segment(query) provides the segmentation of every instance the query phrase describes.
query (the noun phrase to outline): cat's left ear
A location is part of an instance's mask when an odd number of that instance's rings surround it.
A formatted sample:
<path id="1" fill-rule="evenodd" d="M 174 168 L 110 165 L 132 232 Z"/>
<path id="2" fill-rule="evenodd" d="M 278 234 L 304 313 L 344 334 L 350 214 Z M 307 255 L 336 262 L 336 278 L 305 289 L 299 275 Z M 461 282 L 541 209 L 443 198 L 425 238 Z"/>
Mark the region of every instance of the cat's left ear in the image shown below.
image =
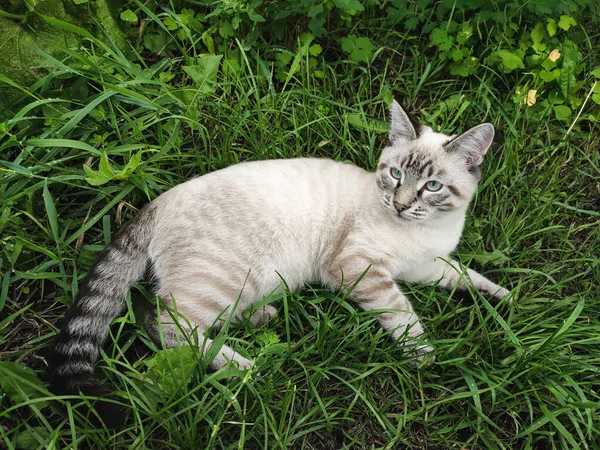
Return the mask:
<path id="1" fill-rule="evenodd" d="M 462 157 L 465 161 L 469 169 L 478 166 L 482 163 L 484 156 L 492 143 L 494 135 L 494 128 L 492 124 L 488 123 L 484 123 L 472 128 L 466 132 L 451 141 L 444 146 L 449 153 L 454 153 Z"/>
<path id="2" fill-rule="evenodd" d="M 417 139 L 417 133 L 409 117 L 396 100 L 393 100 L 391 108 L 391 126 L 389 135 L 389 139 L 392 143 L 400 139 L 413 140 Z"/>

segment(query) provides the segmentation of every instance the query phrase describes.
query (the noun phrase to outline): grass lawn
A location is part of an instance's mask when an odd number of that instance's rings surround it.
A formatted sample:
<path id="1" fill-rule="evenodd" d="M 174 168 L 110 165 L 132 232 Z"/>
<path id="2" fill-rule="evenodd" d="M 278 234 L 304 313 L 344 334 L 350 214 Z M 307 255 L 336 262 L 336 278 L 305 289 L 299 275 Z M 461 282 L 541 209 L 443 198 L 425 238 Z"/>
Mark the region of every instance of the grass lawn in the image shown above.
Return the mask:
<path id="1" fill-rule="evenodd" d="M 189 2 L 129 2 L 119 10 L 127 28 L 129 47 L 121 48 L 97 31 L 56 21 L 51 25 L 76 36 L 56 53 L 42 52 L 40 74 L 36 85 L 21 85 L 0 74 L 0 95 L 8 106 L 0 115 L 0 435 L 6 448 L 269 449 L 476 448 L 508 449 L 598 448 L 600 446 L 600 19 L 598 6 L 566 1 L 573 9 L 534 11 L 499 0 L 479 8 L 409 1 L 419 23 L 407 26 L 408 17 L 392 20 L 402 1 L 309 2 L 315 8 L 277 38 L 268 4 L 228 16 L 221 10 L 218 25 L 202 35 L 182 8 L 212 11 Z M 128 297 L 129 312 L 113 325 L 96 370 L 127 411 L 127 423 L 119 430 L 97 428 L 76 414 L 68 402 L 58 401 L 44 388 L 44 360 L 79 282 L 119 226 L 132 218 L 136 210 L 177 183 L 242 161 L 317 156 L 352 162 L 373 171 L 386 140 L 389 102 L 395 97 L 411 113 L 443 133 L 460 133 L 482 122 L 492 122 L 497 135 L 482 167 L 482 181 L 469 213 L 456 258 L 514 292 L 515 302 L 493 305 L 474 292 L 472 298 L 457 298 L 434 287 L 402 284 L 425 325 L 437 362 L 421 368 L 379 327 L 374 313 L 364 312 L 338 294 L 313 285 L 269 299 L 280 310 L 276 320 L 256 329 L 247 322 L 210 335 L 218 342 L 234 346 L 257 361 L 249 372 L 211 372 L 197 347 L 159 351 L 144 330 L 144 310 L 155 303 L 150 285 L 141 282 Z M 258 39 L 220 31 L 234 25 L 237 16 L 254 24 Z M 325 4 L 331 13 L 322 36 L 307 24 Z"/>

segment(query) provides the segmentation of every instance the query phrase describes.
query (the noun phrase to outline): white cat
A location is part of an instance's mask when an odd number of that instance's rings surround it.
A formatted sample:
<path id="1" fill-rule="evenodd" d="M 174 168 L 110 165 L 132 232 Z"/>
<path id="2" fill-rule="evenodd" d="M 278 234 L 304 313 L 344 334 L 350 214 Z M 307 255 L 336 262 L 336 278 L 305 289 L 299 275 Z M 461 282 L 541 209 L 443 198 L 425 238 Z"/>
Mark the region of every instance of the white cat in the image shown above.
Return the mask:
<path id="1" fill-rule="evenodd" d="M 465 278 L 449 255 L 456 248 L 462 232 L 467 208 L 479 182 L 479 166 L 494 137 L 492 124 L 480 124 L 457 138 L 436 133 L 426 126 L 415 128 L 401 107 L 393 102 L 390 143 L 383 151 L 375 174 L 355 166 L 326 159 L 298 159 L 242 163 L 180 184 L 145 206 L 100 255 L 83 281 L 57 340 L 50 363 L 51 389 L 58 394 L 102 395 L 106 392 L 94 377 L 93 366 L 112 320 L 124 312 L 126 291 L 150 269 L 157 284 L 156 293 L 169 305 L 174 298 L 177 309 L 200 334 L 228 314 L 237 319 L 245 308 L 281 288 L 283 278 L 291 290 L 313 281 L 344 291 L 352 289 L 348 297 L 365 310 L 387 310 L 379 315 L 381 325 L 422 357 L 431 349 L 421 337 L 424 331 L 408 299 L 401 291 L 394 280 L 422 283 L 437 281 L 444 288 L 462 287 Z M 471 269 L 465 275 L 480 292 L 501 299 L 510 293 Z M 233 360 L 242 369 L 250 367 L 250 361 L 224 345 L 211 365 L 218 368 Z M 168 346 L 177 346 L 175 326 L 167 312 L 161 318 L 164 343 Z M 250 320 L 261 324 L 276 314 L 276 309 L 270 305 L 255 311 Z M 96 403 L 103 419 L 111 421 L 111 414 L 101 411 L 108 403 Z"/>

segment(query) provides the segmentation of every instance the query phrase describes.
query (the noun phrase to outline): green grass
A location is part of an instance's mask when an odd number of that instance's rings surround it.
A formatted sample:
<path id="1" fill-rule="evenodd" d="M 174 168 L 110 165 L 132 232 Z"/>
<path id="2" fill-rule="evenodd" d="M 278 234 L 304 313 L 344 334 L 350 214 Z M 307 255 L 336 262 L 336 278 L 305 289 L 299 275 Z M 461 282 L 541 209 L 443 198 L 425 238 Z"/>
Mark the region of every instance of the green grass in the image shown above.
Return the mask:
<path id="1" fill-rule="evenodd" d="M 215 92 L 202 95 L 181 68 L 193 64 L 195 55 L 182 44 L 172 58 L 144 57 L 135 60 L 97 42 L 59 60 L 47 59 L 47 75 L 35 89 L 24 88 L 23 99 L 5 118 L 0 146 L 0 239 L 2 243 L 0 302 L 0 432 L 6 448 L 312 448 L 317 449 L 362 448 L 596 448 L 600 440 L 600 264 L 600 127 L 588 115 L 599 117 L 598 105 L 589 101 L 579 122 L 558 120 L 551 111 L 533 117 L 525 105 L 512 102 L 514 87 L 525 82 L 527 74 L 506 74 L 490 69 L 469 78 L 452 77 L 425 37 L 387 30 L 374 16 L 355 25 L 370 36 L 379 52 L 372 65 L 342 59 L 319 59 L 320 78 L 294 43 L 240 49 L 240 71 L 232 74 L 219 73 Z M 280 317 L 259 329 L 245 323 L 212 336 L 256 358 L 256 366 L 248 373 L 210 372 L 197 347 L 158 352 L 144 330 L 143 308 L 154 301 L 145 283 L 133 290 L 127 315 L 116 321 L 97 369 L 104 383 L 112 388 L 128 412 L 128 423 L 116 432 L 94 428 L 64 402 L 67 412 L 59 415 L 54 399 L 41 384 L 47 351 L 79 281 L 120 223 L 129 220 L 138 208 L 179 182 L 241 161 L 320 155 L 374 169 L 387 135 L 381 129 L 392 97 L 444 132 L 459 132 L 486 120 L 494 124 L 498 134 L 484 164 L 482 180 L 458 252 L 461 261 L 517 293 L 512 306 L 491 304 L 478 296 L 462 301 L 432 287 L 403 285 L 426 326 L 437 363 L 420 368 L 379 328 L 375 314 L 361 311 L 335 293 L 313 286 L 275 298 Z M 87 183 L 83 164 L 98 172 L 100 152 L 106 151 L 116 173 L 141 150 L 141 162 L 131 174 L 97 186 Z M 270 76 L 268 54 L 277 51 L 291 52 L 301 67 L 285 84 Z M 580 43 L 586 74 L 598 65 L 598 34 Z M 324 40 L 322 46 L 337 51 L 333 42 Z M 160 74 L 175 75 L 167 83 Z"/>

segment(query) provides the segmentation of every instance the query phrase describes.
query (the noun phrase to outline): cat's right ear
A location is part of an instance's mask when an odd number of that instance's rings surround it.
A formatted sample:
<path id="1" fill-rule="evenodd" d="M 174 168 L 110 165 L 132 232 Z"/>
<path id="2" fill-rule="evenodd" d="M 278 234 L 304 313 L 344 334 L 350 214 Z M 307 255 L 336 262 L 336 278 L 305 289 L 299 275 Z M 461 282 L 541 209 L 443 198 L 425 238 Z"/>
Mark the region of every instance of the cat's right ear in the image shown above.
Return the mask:
<path id="1" fill-rule="evenodd" d="M 491 145 L 494 137 L 494 128 L 492 124 L 488 123 L 484 123 L 474 127 L 444 145 L 447 152 L 456 154 L 462 157 L 469 169 L 478 166 L 482 163 L 484 156 Z"/>
<path id="2" fill-rule="evenodd" d="M 396 100 L 393 100 L 391 108 L 391 126 L 389 135 L 389 139 L 392 143 L 400 139 L 411 140 L 417 139 L 417 133 L 409 117 Z"/>

